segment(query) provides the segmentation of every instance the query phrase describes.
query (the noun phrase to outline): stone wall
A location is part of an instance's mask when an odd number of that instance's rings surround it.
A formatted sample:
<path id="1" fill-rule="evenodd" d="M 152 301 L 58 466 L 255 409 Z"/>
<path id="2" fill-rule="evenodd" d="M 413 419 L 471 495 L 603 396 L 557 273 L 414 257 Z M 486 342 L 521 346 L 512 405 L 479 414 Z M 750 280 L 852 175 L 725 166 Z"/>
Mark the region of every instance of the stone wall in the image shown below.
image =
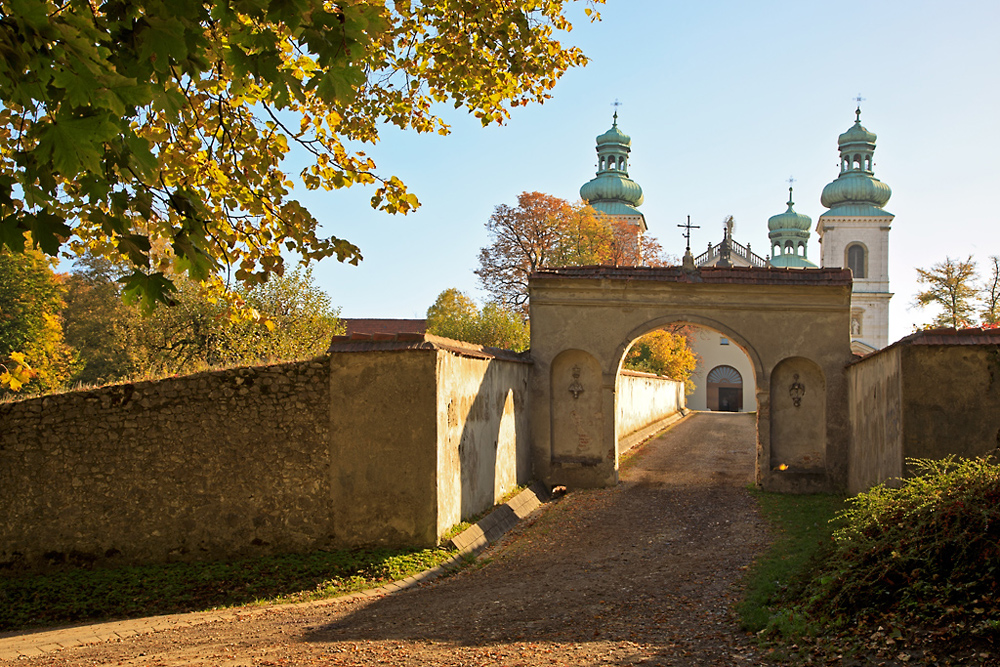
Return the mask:
<path id="1" fill-rule="evenodd" d="M 658 424 L 675 415 L 685 407 L 685 384 L 657 375 L 626 370 L 621 370 L 618 376 L 616 394 L 616 433 L 619 444 L 619 453 L 626 451 L 656 430 Z"/>
<path id="2" fill-rule="evenodd" d="M 940 459 L 948 456 L 973 457 L 994 453 L 1000 444 L 1000 332 L 972 330 L 936 330 L 916 333 L 849 366 L 847 370 L 851 409 L 852 439 L 850 457 L 849 492 L 854 493 L 907 474 L 906 458 Z"/>
<path id="3" fill-rule="evenodd" d="M 36 568 L 65 563 L 77 565 L 216 559 L 368 544 L 432 546 L 453 525 L 487 509 L 509 491 L 532 480 L 529 383 L 532 367 L 529 357 L 420 334 L 401 334 L 377 340 L 342 337 L 326 357 L 278 365 L 231 369 L 0 404 L 0 567 Z M 646 375 L 621 378 L 623 424 L 634 430 L 676 409 L 684 389 Z M 641 409 L 626 411 L 626 399 Z"/>
<path id="4" fill-rule="evenodd" d="M 328 510 L 330 467 L 328 441 L 329 367 L 325 357 L 313 360 L 272 366 L 234 369 L 30 399 L 0 406 L 0 564 L 16 567 L 36 567 L 45 563 L 142 562 L 206 558 L 296 550 L 331 544 L 334 533 Z"/>

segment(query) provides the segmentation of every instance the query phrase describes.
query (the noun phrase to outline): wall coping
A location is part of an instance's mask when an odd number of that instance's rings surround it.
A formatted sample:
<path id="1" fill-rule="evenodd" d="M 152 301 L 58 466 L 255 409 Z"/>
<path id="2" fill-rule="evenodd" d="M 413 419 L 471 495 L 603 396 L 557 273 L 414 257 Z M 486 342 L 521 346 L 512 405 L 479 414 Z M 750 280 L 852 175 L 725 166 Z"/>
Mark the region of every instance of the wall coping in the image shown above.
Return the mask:
<path id="1" fill-rule="evenodd" d="M 588 266 L 543 268 L 530 275 L 530 279 L 561 278 L 579 278 L 689 283 L 775 285 L 814 285 L 831 286 L 852 285 L 852 275 L 849 269 L 835 268 L 722 267 L 701 267 L 689 272 L 680 266 L 658 267 L 626 267 L 599 265 Z"/>
<path id="2" fill-rule="evenodd" d="M 402 333 L 391 334 L 385 333 L 365 334 L 357 333 L 349 335 L 333 336 L 328 354 L 338 353 L 424 351 L 445 351 L 459 356 L 489 360 L 494 359 L 529 364 L 533 363 L 527 351 L 520 353 L 505 349 L 483 346 L 424 333 Z"/>
<path id="3" fill-rule="evenodd" d="M 965 328 L 961 329 L 947 328 L 940 328 L 919 331 L 904 337 L 888 346 L 847 364 L 848 367 L 861 363 L 894 348 L 908 346 L 941 346 L 945 347 L 960 346 L 1000 345 L 1000 328 Z"/>

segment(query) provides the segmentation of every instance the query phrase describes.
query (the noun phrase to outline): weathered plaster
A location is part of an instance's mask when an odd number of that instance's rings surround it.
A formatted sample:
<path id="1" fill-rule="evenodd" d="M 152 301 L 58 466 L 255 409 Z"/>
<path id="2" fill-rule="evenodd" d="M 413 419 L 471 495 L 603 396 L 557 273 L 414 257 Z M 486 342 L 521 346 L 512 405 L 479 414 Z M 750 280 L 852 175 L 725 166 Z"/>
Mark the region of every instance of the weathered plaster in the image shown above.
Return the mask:
<path id="1" fill-rule="evenodd" d="M 537 476 L 553 484 L 588 487 L 616 484 L 618 460 L 615 381 L 625 352 L 636 338 L 667 323 L 684 322 L 712 328 L 733 340 L 748 354 L 757 380 L 758 428 L 757 480 L 764 488 L 785 491 L 815 491 L 845 488 L 849 434 L 844 366 L 851 358 L 848 335 L 850 311 L 850 273 L 841 270 L 725 269 L 699 269 L 691 279 L 682 277 L 675 266 L 668 269 L 617 269 L 605 276 L 606 269 L 555 270 L 534 274 L 530 282 L 533 374 L 533 462 Z M 823 450 L 823 469 L 773 471 L 771 456 L 771 372 L 781 361 L 795 357 L 807 360 L 821 370 L 822 388 L 813 387 L 809 396 L 822 396 L 825 443 L 813 442 L 808 445 Z M 590 396 L 600 394 L 600 416 L 596 416 L 596 403 L 584 414 L 578 409 L 559 359 L 568 351 L 591 358 L 602 374 L 591 371 L 579 380 Z M 581 446 L 571 441 L 572 431 L 560 425 L 572 423 L 575 416 L 594 413 L 593 418 L 578 425 L 577 431 L 601 435 L 600 446 L 588 444 L 587 456 L 568 460 L 564 454 Z M 702 282 L 702 277 L 721 276 L 723 271 L 736 282 Z M 816 417 L 815 412 L 791 411 L 789 419 Z M 776 395 L 790 389 L 778 387 Z"/>

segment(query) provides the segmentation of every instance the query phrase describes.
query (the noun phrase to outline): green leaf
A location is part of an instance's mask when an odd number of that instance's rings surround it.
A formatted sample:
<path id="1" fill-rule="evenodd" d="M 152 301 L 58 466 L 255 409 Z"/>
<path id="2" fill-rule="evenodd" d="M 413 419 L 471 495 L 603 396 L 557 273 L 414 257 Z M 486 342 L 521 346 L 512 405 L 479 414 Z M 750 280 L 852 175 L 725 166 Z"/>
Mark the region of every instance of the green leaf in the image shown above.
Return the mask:
<path id="1" fill-rule="evenodd" d="M 0 219 L 0 246 L 5 246 L 9 248 L 14 252 L 19 253 L 23 252 L 25 247 L 25 240 L 24 233 L 27 229 L 23 224 L 21 217 L 16 215 L 9 215 Z"/>
<path id="2" fill-rule="evenodd" d="M 118 238 L 118 248 L 120 253 L 127 254 L 131 262 L 138 266 L 144 266 L 148 265 L 148 255 L 151 245 L 148 237 L 137 234 L 126 234 Z"/>
<path id="3" fill-rule="evenodd" d="M 123 284 L 123 300 L 129 304 L 137 304 L 144 315 L 149 315 L 156 307 L 159 302 L 169 306 L 175 304 L 170 292 L 176 292 L 176 286 L 160 272 L 147 275 L 137 270 L 131 274 L 121 278 L 117 281 Z"/>
<path id="4" fill-rule="evenodd" d="M 48 255 L 53 256 L 57 255 L 60 245 L 72 234 L 72 230 L 66 223 L 64 217 L 46 211 L 42 211 L 36 214 L 25 216 L 34 243 L 42 249 Z"/>

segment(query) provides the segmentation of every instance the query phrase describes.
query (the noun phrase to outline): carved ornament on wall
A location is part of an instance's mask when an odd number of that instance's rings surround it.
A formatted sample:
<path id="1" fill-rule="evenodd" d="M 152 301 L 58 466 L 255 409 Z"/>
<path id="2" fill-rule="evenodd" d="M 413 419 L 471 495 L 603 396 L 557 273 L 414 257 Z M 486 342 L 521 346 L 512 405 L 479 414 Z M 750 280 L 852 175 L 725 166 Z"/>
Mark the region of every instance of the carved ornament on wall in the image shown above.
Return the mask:
<path id="1" fill-rule="evenodd" d="M 584 387 L 579 381 L 581 371 L 580 367 L 575 365 L 573 368 L 572 373 L 574 380 L 569 386 L 569 390 L 572 394 L 574 399 L 578 399 L 579 395 L 585 391 Z"/>
<path id="2" fill-rule="evenodd" d="M 801 401 L 805 393 L 805 386 L 799 380 L 799 374 L 795 373 L 793 377 L 794 381 L 789 388 L 789 393 L 795 407 L 800 407 Z"/>

